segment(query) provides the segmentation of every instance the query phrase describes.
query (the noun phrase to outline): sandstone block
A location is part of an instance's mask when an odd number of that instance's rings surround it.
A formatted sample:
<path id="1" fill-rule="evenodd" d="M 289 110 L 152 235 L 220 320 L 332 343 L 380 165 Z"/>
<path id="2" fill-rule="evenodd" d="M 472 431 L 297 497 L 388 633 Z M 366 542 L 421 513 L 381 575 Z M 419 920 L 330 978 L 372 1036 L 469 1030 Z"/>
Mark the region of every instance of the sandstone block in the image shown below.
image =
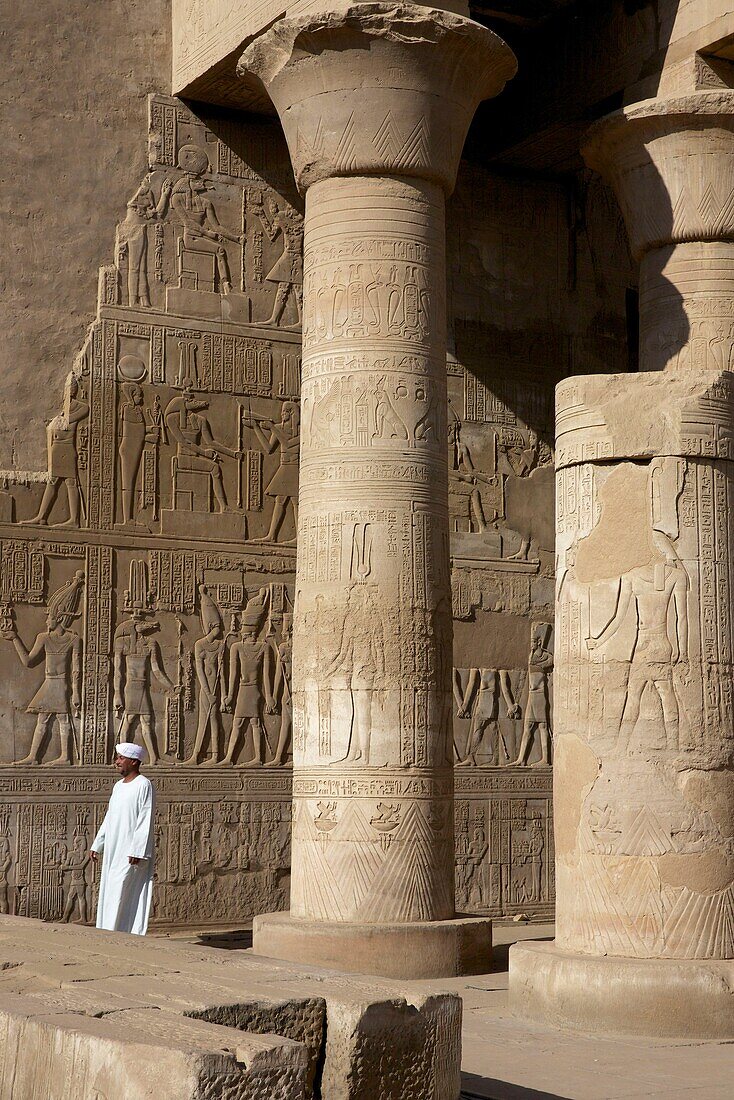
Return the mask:
<path id="1" fill-rule="evenodd" d="M 57 1013 L 37 1001 L 8 995 L 0 998 L 0 1095 L 9 1100 L 86 1100 L 98 1096 L 111 1100 L 148 1100 L 152 1096 L 191 1100 L 230 1095 L 247 1100 L 301 1100 L 306 1094 L 307 1052 L 301 1044 L 273 1035 L 250 1036 L 150 1008 L 125 1011 L 98 1019 L 71 1012 Z"/>

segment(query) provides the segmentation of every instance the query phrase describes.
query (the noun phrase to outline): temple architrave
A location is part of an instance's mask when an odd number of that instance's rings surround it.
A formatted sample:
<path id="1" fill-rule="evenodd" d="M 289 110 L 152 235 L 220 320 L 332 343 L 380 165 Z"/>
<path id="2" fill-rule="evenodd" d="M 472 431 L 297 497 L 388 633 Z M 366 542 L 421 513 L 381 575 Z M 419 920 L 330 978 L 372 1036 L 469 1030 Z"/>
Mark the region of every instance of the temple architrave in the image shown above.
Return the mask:
<path id="1" fill-rule="evenodd" d="M 556 920 L 555 942 L 519 944 L 510 952 L 511 1001 L 524 1017 L 563 1025 L 706 1038 L 734 1035 L 726 1004 L 734 963 L 734 520 L 734 15 L 706 0 L 519 0 L 464 4 L 154 0 L 144 6 L 71 2 L 48 29 L 22 7 L 10 21 L 19 46 L 4 75 L 10 109 L 4 119 L 3 338 L 0 355 L 0 913 L 54 921 L 93 920 L 99 877 L 86 852 L 110 797 L 114 743 L 139 741 L 158 795 L 154 929 L 216 932 L 253 924 L 258 954 L 399 979 L 488 971 L 492 919 Z M 28 68 L 29 41 L 45 72 Z"/>

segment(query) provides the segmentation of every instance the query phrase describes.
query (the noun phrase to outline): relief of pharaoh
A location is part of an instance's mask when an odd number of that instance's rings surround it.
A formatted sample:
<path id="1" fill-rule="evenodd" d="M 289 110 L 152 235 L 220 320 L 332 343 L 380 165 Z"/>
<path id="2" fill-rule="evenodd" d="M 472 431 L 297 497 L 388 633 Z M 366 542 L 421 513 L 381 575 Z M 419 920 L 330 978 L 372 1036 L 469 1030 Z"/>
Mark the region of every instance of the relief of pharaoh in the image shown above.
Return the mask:
<path id="1" fill-rule="evenodd" d="M 280 208 L 274 200 L 270 202 L 270 211 L 266 210 L 261 192 L 252 199 L 254 213 L 258 216 L 270 241 L 274 243 L 281 234 L 283 239 L 283 252 L 265 277 L 266 282 L 274 283 L 277 287 L 275 300 L 271 317 L 261 324 L 268 326 L 278 325 L 283 315 L 288 299 L 292 295 L 295 301 L 298 317 L 297 323 L 288 327 L 297 328 L 301 324 L 303 293 L 303 226 L 300 218 L 296 212 Z"/>
<path id="2" fill-rule="evenodd" d="M 23 665 L 28 668 L 34 667 L 43 659 L 45 663 L 43 682 L 26 709 L 38 717 L 28 756 L 14 763 L 36 765 L 40 763 L 43 744 L 50 732 L 53 719 L 58 721 L 60 741 L 60 755 L 52 764 L 72 764 L 73 717 L 80 717 L 82 646 L 80 637 L 68 628 L 78 614 L 81 593 L 84 582 L 84 573 L 78 570 L 71 582 L 58 590 L 49 600 L 47 616 L 47 630 L 38 634 L 29 652 L 12 625 L 2 631 L 2 636 L 13 643 Z M 80 751 L 76 745 L 77 759 Z"/>
<path id="3" fill-rule="evenodd" d="M 266 420 L 259 421 L 247 417 L 244 422 L 253 429 L 261 447 L 270 455 L 279 448 L 280 459 L 278 468 L 265 489 L 265 494 L 275 500 L 268 533 L 251 541 L 256 542 L 277 542 L 280 529 L 286 516 L 289 501 L 292 509 L 294 524 L 297 528 L 299 475 L 300 410 L 294 402 L 285 401 L 282 408 L 280 425 Z M 287 542 L 295 544 L 295 536 Z"/>
<path id="4" fill-rule="evenodd" d="M 224 709 L 230 712 L 234 704 L 233 721 L 227 751 L 221 764 L 232 765 L 239 746 L 241 734 L 245 739 L 250 728 L 252 732 L 253 755 L 243 762 L 244 766 L 258 766 L 262 764 L 262 743 L 265 735 L 262 718 L 264 692 L 267 696 L 266 708 L 268 713 L 274 713 L 275 703 L 271 694 L 269 668 L 272 657 L 272 647 L 268 639 L 258 639 L 266 602 L 266 590 L 262 590 L 259 596 L 250 601 L 241 616 L 240 639 L 231 647 L 230 656 L 228 691 Z"/>
<path id="5" fill-rule="evenodd" d="M 20 521 L 21 525 L 38 524 L 46 526 L 62 482 L 66 489 L 69 515 L 67 519 L 53 526 L 79 527 L 83 504 L 78 469 L 77 442 L 77 428 L 89 416 L 89 403 L 81 398 L 79 382 L 73 374 L 67 380 L 63 412 L 52 419 L 47 427 L 48 465 L 48 479 L 37 515 L 29 519 Z"/>
<path id="6" fill-rule="evenodd" d="M 201 585 L 199 589 L 200 597 L 200 615 L 203 634 L 194 644 L 194 657 L 199 687 L 199 715 L 195 742 L 191 757 L 185 762 L 190 765 L 196 765 L 208 732 L 210 741 L 211 755 L 208 764 L 214 764 L 218 761 L 222 731 L 221 702 L 226 692 L 224 666 L 225 646 L 222 617 L 218 607 L 207 591 L 206 586 Z"/>

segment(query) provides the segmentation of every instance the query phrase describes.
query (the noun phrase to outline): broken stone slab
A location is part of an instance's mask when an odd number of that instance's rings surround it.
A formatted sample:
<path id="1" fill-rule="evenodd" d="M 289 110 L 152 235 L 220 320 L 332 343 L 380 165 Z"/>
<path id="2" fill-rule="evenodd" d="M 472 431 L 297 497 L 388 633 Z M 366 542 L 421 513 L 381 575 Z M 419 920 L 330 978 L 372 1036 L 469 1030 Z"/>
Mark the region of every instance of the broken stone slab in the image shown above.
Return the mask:
<path id="1" fill-rule="evenodd" d="M 459 1094 L 462 1003 L 456 994 L 406 992 L 405 983 L 332 972 L 326 969 L 264 959 L 244 950 L 224 951 L 152 937 L 145 939 L 77 927 L 26 924 L 22 917 L 0 923 L 0 965 L 7 960 L 9 986 L 37 1011 L 46 1004 L 46 1012 L 118 1018 L 129 1012 L 165 1012 L 174 1019 L 187 1019 L 224 1027 L 238 1034 L 272 1032 L 302 1043 L 307 1052 L 306 1094 L 333 1100 L 454 1100 Z M 93 961 L 85 971 L 79 963 L 84 945 Z M 72 964 L 65 973 L 62 965 L 65 956 Z M 122 972 L 128 946 L 127 973 Z M 34 956 L 26 949 L 34 942 Z"/>
<path id="2" fill-rule="evenodd" d="M 203 976 L 200 969 L 198 973 L 163 974 L 143 984 L 134 976 L 99 977 L 83 986 L 82 995 L 123 1002 L 135 1000 L 151 1008 L 165 1006 L 167 1010 L 191 1018 L 251 1033 L 274 1033 L 305 1044 L 308 1054 L 308 1068 L 307 1079 L 309 1096 L 313 1088 L 326 1036 L 326 1003 L 322 995 L 302 990 L 295 994 L 249 980 L 246 973 L 237 978 L 216 973 Z M 77 996 L 77 983 L 69 983 L 63 991 L 72 997 Z"/>
<path id="3" fill-rule="evenodd" d="M 397 997 L 393 1000 L 354 1000 L 327 998 L 327 1040 L 321 1089 L 324 1100 L 439 1100 L 458 1100 L 460 1092 L 461 1033 L 462 1005 L 460 996 L 447 994 Z"/>
<path id="4" fill-rule="evenodd" d="M 306 1094 L 307 1053 L 303 1045 L 275 1035 L 249 1035 L 155 1009 L 124 1010 L 99 1019 L 72 1012 L 55 1012 L 40 1001 L 11 995 L 0 996 L 0 1095 L 6 1100 L 88 1100 L 104 1096 L 105 1100 L 148 1100 L 153 1096 L 192 1100 L 237 1096 L 238 1100 L 303 1100 Z"/>

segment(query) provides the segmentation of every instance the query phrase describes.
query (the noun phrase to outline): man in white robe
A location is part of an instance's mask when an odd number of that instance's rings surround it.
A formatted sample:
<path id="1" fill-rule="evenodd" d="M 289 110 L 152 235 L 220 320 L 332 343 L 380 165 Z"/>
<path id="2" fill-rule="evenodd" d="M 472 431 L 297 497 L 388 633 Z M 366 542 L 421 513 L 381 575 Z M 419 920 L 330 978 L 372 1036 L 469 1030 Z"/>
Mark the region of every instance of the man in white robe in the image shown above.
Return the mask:
<path id="1" fill-rule="evenodd" d="M 139 772 L 144 750 L 136 744 L 124 742 L 116 746 L 115 766 L 122 778 L 114 786 L 105 817 L 91 847 L 91 858 L 96 864 L 99 852 L 103 853 L 96 926 L 103 929 L 145 935 L 151 906 L 154 856 L 154 823 L 155 797 L 153 784 Z"/>

